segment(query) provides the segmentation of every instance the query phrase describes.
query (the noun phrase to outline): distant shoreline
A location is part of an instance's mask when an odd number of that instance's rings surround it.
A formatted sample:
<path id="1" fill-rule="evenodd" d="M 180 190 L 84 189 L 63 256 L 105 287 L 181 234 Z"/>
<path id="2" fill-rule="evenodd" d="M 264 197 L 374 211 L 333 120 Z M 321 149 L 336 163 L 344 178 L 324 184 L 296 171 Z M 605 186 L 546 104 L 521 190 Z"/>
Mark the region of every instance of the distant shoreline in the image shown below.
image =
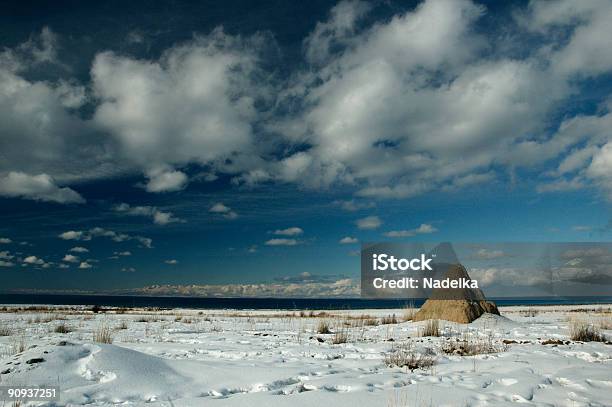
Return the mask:
<path id="1" fill-rule="evenodd" d="M 426 299 L 372 299 L 350 298 L 213 298 L 205 297 L 149 296 L 89 294 L 85 295 L 53 294 L 0 294 L 0 305 L 70 305 L 118 307 L 188 308 L 199 309 L 265 309 L 288 310 L 320 310 L 381 309 L 404 308 L 408 306 L 420 307 Z M 612 296 L 584 297 L 553 297 L 489 298 L 499 306 L 540 306 L 612 304 Z"/>

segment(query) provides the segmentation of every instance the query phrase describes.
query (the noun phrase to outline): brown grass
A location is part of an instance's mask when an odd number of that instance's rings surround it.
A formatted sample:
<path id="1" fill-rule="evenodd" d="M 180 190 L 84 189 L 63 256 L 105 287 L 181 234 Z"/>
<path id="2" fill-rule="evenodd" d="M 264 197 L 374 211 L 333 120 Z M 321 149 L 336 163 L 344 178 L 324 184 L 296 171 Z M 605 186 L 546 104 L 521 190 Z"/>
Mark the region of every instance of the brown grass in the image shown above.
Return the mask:
<path id="1" fill-rule="evenodd" d="M 457 338 L 452 339 L 442 346 L 442 350 L 444 353 L 462 356 L 472 356 L 480 354 L 489 354 L 502 352 L 508 350 L 508 345 L 503 343 L 496 343 L 491 335 L 484 338 L 475 338 L 471 335 L 465 333 L 461 339 Z"/>
<path id="2" fill-rule="evenodd" d="M 348 341 L 348 334 L 343 330 L 342 330 L 335 333 L 332 339 L 332 344 L 340 344 L 347 343 Z"/>
<path id="3" fill-rule="evenodd" d="M 104 325 L 101 325 L 98 329 L 94 331 L 93 336 L 93 338 L 94 342 L 108 344 L 112 344 L 113 341 L 112 332 L 110 328 Z"/>
<path id="4" fill-rule="evenodd" d="M 74 330 L 64 322 L 62 322 L 55 327 L 53 331 L 56 333 L 66 334 L 71 332 Z"/>
<path id="5" fill-rule="evenodd" d="M 320 334 L 330 334 L 331 332 L 329 322 L 326 320 L 320 320 L 318 323 L 316 331 Z"/>
<path id="6" fill-rule="evenodd" d="M 432 320 L 427 320 L 426 323 L 421 332 L 421 336 L 424 337 L 439 337 L 440 335 L 440 327 L 439 320 L 435 319 L 430 319 Z"/>
<path id="7" fill-rule="evenodd" d="M 392 348 L 391 352 L 385 356 L 384 361 L 385 364 L 390 367 L 405 367 L 412 371 L 419 369 L 428 369 L 434 366 L 437 362 L 434 353 L 430 352 L 416 352 L 412 347 L 410 343 L 406 343 Z"/>
<path id="8" fill-rule="evenodd" d="M 579 320 L 575 320 L 571 322 L 570 329 L 570 338 L 575 341 L 590 342 L 592 341 L 597 342 L 605 342 L 606 340 L 605 335 L 602 334 L 597 326 Z"/>
<path id="9" fill-rule="evenodd" d="M 5 336 L 10 336 L 12 335 L 12 331 L 9 327 L 5 326 L 0 326 L 0 337 Z"/>
<path id="10" fill-rule="evenodd" d="M 393 315 L 389 316 L 385 316 L 381 318 L 380 322 L 384 325 L 391 324 L 397 324 L 398 322 L 397 318 L 396 317 L 394 313 Z"/>

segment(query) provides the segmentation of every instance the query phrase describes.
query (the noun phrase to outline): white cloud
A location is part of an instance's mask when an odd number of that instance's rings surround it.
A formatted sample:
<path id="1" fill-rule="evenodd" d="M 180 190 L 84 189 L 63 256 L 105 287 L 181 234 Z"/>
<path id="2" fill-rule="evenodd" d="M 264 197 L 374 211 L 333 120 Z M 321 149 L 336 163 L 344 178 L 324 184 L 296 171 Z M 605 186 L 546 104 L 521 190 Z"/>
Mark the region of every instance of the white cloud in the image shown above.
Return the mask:
<path id="1" fill-rule="evenodd" d="M 88 262 L 81 262 L 78 267 L 80 269 L 88 269 L 92 267 Z"/>
<path id="2" fill-rule="evenodd" d="M 574 231 L 583 232 L 587 232 L 592 230 L 593 229 L 591 226 L 581 225 L 575 225 L 577 226 L 573 226 L 572 229 Z"/>
<path id="3" fill-rule="evenodd" d="M 75 231 L 73 230 L 64 232 L 58 235 L 59 239 L 67 240 L 88 241 L 95 237 L 105 237 L 110 239 L 115 242 L 133 241 L 132 240 L 139 242 L 141 246 L 148 248 L 152 248 L 152 239 L 146 237 L 135 235 L 129 235 L 124 233 L 120 233 L 110 230 L 98 227 L 94 227 L 86 231 Z"/>
<path id="4" fill-rule="evenodd" d="M 437 228 L 436 228 L 429 224 L 421 224 L 416 230 L 415 228 L 415 232 L 419 234 L 428 234 L 433 233 L 437 231 Z"/>
<path id="5" fill-rule="evenodd" d="M 121 269 L 122 272 L 136 272 L 136 269 L 133 267 L 126 267 Z"/>
<path id="6" fill-rule="evenodd" d="M 114 254 L 114 255 L 119 256 L 123 256 L 123 257 L 127 256 L 131 256 L 133 254 L 129 251 L 125 251 L 119 252 L 115 251 Z"/>
<path id="7" fill-rule="evenodd" d="M 251 151 L 251 122 L 254 118 L 256 91 L 251 79 L 257 68 L 255 51 L 265 45 L 259 37 L 244 38 L 232 37 L 218 29 L 207 36 L 198 36 L 192 41 L 170 48 L 157 60 L 144 60 L 108 52 L 100 53 L 95 57 L 92 68 L 93 87 L 100 100 L 94 115 L 95 123 L 110 132 L 119 144 L 123 153 L 146 172 L 150 179 L 146 190 L 157 192 L 181 189 L 187 181 L 186 174 L 171 169 L 173 165 L 191 163 L 212 164 L 225 168 L 225 159 L 236 152 Z M 159 167 L 166 168 L 159 173 L 155 173 Z M 238 161 L 234 155 L 234 164 Z"/>
<path id="8" fill-rule="evenodd" d="M 220 201 L 219 203 L 215 203 L 209 210 L 209 212 L 216 213 L 226 213 L 231 211 L 231 209 L 222 203 Z"/>
<path id="9" fill-rule="evenodd" d="M 131 216 L 138 216 L 151 217 L 154 223 L 160 225 L 166 225 L 172 223 L 180 222 L 184 222 L 184 220 L 174 216 L 174 214 L 170 212 L 166 212 L 162 211 L 155 207 L 151 206 L 131 206 L 125 203 L 118 204 L 114 208 L 115 212 L 124 213 Z"/>
<path id="10" fill-rule="evenodd" d="M 276 235 L 289 236 L 296 236 L 301 235 L 303 234 L 303 230 L 301 228 L 297 227 L 288 227 L 290 228 L 276 230 L 272 233 Z"/>
<path id="11" fill-rule="evenodd" d="M 352 1 L 341 1 L 336 6 L 331 9 L 329 21 L 323 22 L 318 22 L 313 32 L 304 40 L 306 59 L 313 64 L 321 64 L 327 61 L 331 55 L 331 48 L 350 40 L 350 36 L 354 34 L 357 22 L 361 18 L 368 12 L 371 7 L 368 3 L 363 1 L 354 0 Z"/>
<path id="12" fill-rule="evenodd" d="M 488 260 L 500 258 L 506 256 L 506 252 L 505 254 L 502 250 L 491 250 L 484 248 L 478 250 L 474 253 L 472 257 L 483 260 Z"/>
<path id="13" fill-rule="evenodd" d="M 175 265 L 179 263 L 178 260 L 174 259 L 168 259 L 170 260 L 166 260 L 163 262 L 169 265 Z"/>
<path id="14" fill-rule="evenodd" d="M 354 200 L 346 200 L 334 201 L 333 203 L 340 206 L 344 210 L 352 212 L 364 209 L 374 208 L 377 205 L 373 202 L 365 202 L 359 201 L 352 199 Z"/>
<path id="15" fill-rule="evenodd" d="M 0 175 L 0 196 L 9 197 L 17 197 L 34 200 L 41 201 L 61 203 L 84 203 L 85 201 L 83 197 L 75 191 L 67 187 L 58 187 L 50 176 L 46 174 L 31 175 L 21 172 L 16 172 L 12 171 L 4 176 Z"/>
<path id="16" fill-rule="evenodd" d="M 9 253 L 11 252 L 7 251 L 0 251 L 0 259 L 6 260 L 10 260 L 14 258 L 14 256 Z"/>
<path id="17" fill-rule="evenodd" d="M 72 263 L 77 263 L 80 261 L 78 257 L 70 254 L 66 254 L 63 258 L 62 261 Z"/>
<path id="18" fill-rule="evenodd" d="M 415 232 L 412 230 L 392 230 L 394 231 L 389 231 L 384 233 L 385 236 L 390 237 L 410 237 L 415 235 Z"/>
<path id="19" fill-rule="evenodd" d="M 339 243 L 342 244 L 351 244 L 358 243 L 358 239 L 354 238 L 355 237 L 346 236 L 339 240 Z"/>
<path id="20" fill-rule="evenodd" d="M 273 239 L 267 240 L 264 245 L 271 246 L 294 246 L 300 243 L 295 239 L 275 238 Z"/>
<path id="21" fill-rule="evenodd" d="M 414 236 L 418 234 L 428 234 L 436 232 L 438 229 L 429 224 L 421 224 L 420 226 L 414 229 L 406 230 L 397 230 L 386 232 L 383 234 L 388 237 L 409 237 Z"/>
<path id="22" fill-rule="evenodd" d="M 187 175 L 181 171 L 173 170 L 166 166 L 153 169 L 147 172 L 148 181 L 145 188 L 148 192 L 169 192 L 181 190 L 187 185 L 188 181 Z"/>
<path id="23" fill-rule="evenodd" d="M 359 229 L 365 229 L 367 230 L 372 229 L 376 229 L 382 225 L 382 222 L 378 216 L 369 216 L 364 218 L 356 220 L 356 224 Z"/>
<path id="24" fill-rule="evenodd" d="M 16 264 L 10 261 L 0 260 L 0 267 L 12 267 Z"/>
<path id="25" fill-rule="evenodd" d="M 88 253 L 89 251 L 87 248 L 79 246 L 75 246 L 77 247 L 73 247 L 68 251 L 79 253 Z"/>
<path id="26" fill-rule="evenodd" d="M 23 263 L 29 264 L 32 265 L 44 265 L 45 263 L 45 261 L 44 260 L 33 255 L 29 255 L 31 256 L 28 256 L 23 259 Z"/>
<path id="27" fill-rule="evenodd" d="M 215 203 L 209 210 L 209 212 L 213 213 L 220 214 L 227 219 L 236 219 L 239 215 L 229 207 L 224 204 L 221 202 L 218 203 Z"/>
<path id="28" fill-rule="evenodd" d="M 72 231 L 66 231 L 57 236 L 61 239 L 66 240 L 89 240 L 92 238 L 89 236 L 84 234 L 84 232 L 80 231 L 74 231 L 70 230 Z"/>
<path id="29" fill-rule="evenodd" d="M 12 243 L 12 240 L 9 238 L 0 238 L 0 244 L 8 244 Z"/>
<path id="30" fill-rule="evenodd" d="M 515 8 L 523 24 L 509 21 L 500 28 L 483 30 L 477 25 L 487 9 L 468 0 L 426 0 L 413 9 L 373 23 L 368 3 L 344 0 L 331 9 L 328 18 L 317 23 L 302 44 L 307 66 L 289 72 L 287 81 L 263 70 L 265 50 L 273 40 L 263 35 L 232 37 L 220 29 L 166 49 L 157 59 L 140 59 L 125 53 L 101 52 L 92 61 L 90 80 L 36 78 L 30 71 L 44 64 L 59 64 L 57 50 L 62 39 L 46 28 L 25 43 L 0 52 L 0 152 L 0 195 L 67 203 L 85 201 L 70 185 L 79 180 L 107 178 L 121 174 L 143 174 L 145 189 L 153 193 L 182 190 L 190 181 L 184 168 L 202 166 L 211 177 L 228 173 L 236 183 L 287 182 L 318 189 L 344 183 L 361 197 L 405 199 L 433 191 L 450 191 L 500 179 L 507 172 L 536 177 L 547 174 L 539 183 L 539 193 L 597 186 L 612 197 L 610 177 L 606 175 L 610 122 L 610 103 L 591 115 L 577 114 L 563 107 L 570 101 L 591 99 L 589 81 L 607 77 L 612 70 L 609 42 L 612 7 L 610 1 L 576 1 L 534 2 Z M 90 102 L 94 118 L 84 119 L 77 110 Z M 268 138 L 254 134 L 259 127 L 275 135 Z M 294 153 L 278 156 L 279 145 Z M 268 106 L 291 106 L 288 113 Z M 234 211 L 222 214 L 228 218 L 238 217 Z M 558 124 L 559 111 L 566 118 Z"/>
<path id="31" fill-rule="evenodd" d="M 249 252 L 247 253 L 256 253 L 257 251 L 257 245 L 253 245 L 249 247 L 247 251 Z"/>

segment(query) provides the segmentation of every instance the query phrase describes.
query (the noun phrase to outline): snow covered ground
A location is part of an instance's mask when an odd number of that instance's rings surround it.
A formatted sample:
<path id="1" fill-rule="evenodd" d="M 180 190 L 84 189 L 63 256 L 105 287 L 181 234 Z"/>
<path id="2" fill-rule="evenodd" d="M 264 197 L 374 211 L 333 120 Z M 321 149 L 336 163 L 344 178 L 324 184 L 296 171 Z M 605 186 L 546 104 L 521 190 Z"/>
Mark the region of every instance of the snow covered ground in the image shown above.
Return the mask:
<path id="1" fill-rule="evenodd" d="M 570 320 L 586 320 L 602 328 L 601 332 L 611 337 L 612 306 L 588 306 L 521 307 L 501 307 L 502 316 L 486 315 L 468 325 L 441 322 L 441 337 L 421 337 L 426 322 L 402 322 L 403 310 L 374 310 L 330 311 L 321 315 L 306 312 L 268 311 L 133 310 L 93 313 L 84 307 L 55 307 L 48 310 L 23 310 L 16 312 L 12 306 L 0 315 L 0 384 L 60 385 L 61 401 L 57 403 L 32 403 L 28 405 L 157 406 L 332 406 L 336 407 L 379 406 L 389 407 L 454 406 L 507 406 L 519 404 L 538 406 L 612 406 L 612 344 L 569 341 Z M 434 361 L 435 365 L 414 370 L 387 365 L 393 355 Z M 461 355 L 464 344 L 475 345 L 493 353 Z M 112 335 L 112 344 L 96 343 L 95 333 Z M 331 333 L 319 334 L 322 320 L 329 326 Z M 394 313 L 398 323 L 379 324 L 384 317 L 390 322 Z M 62 326 L 71 332 L 61 334 Z"/>

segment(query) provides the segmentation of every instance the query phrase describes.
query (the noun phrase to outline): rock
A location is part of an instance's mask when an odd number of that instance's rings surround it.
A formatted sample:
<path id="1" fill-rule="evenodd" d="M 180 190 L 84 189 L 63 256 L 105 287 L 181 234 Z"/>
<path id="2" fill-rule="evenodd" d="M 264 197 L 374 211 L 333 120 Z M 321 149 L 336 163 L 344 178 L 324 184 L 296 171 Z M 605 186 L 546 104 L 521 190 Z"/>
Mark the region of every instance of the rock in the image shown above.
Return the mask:
<path id="1" fill-rule="evenodd" d="M 437 319 L 450 321 L 460 323 L 469 323 L 477 319 L 485 313 L 489 313 L 499 315 L 499 311 L 493 302 L 487 301 L 482 290 L 473 288 L 455 289 L 446 289 L 434 289 L 431 295 L 415 315 L 412 321 L 420 321 L 432 319 Z M 452 280 L 465 278 L 470 279 L 470 278 L 464 266 L 460 264 L 447 265 L 449 268 L 444 277 Z"/>
<path id="2" fill-rule="evenodd" d="M 565 344 L 564 341 L 556 339 L 549 339 L 544 341 L 540 344 L 545 345 L 563 345 Z"/>

